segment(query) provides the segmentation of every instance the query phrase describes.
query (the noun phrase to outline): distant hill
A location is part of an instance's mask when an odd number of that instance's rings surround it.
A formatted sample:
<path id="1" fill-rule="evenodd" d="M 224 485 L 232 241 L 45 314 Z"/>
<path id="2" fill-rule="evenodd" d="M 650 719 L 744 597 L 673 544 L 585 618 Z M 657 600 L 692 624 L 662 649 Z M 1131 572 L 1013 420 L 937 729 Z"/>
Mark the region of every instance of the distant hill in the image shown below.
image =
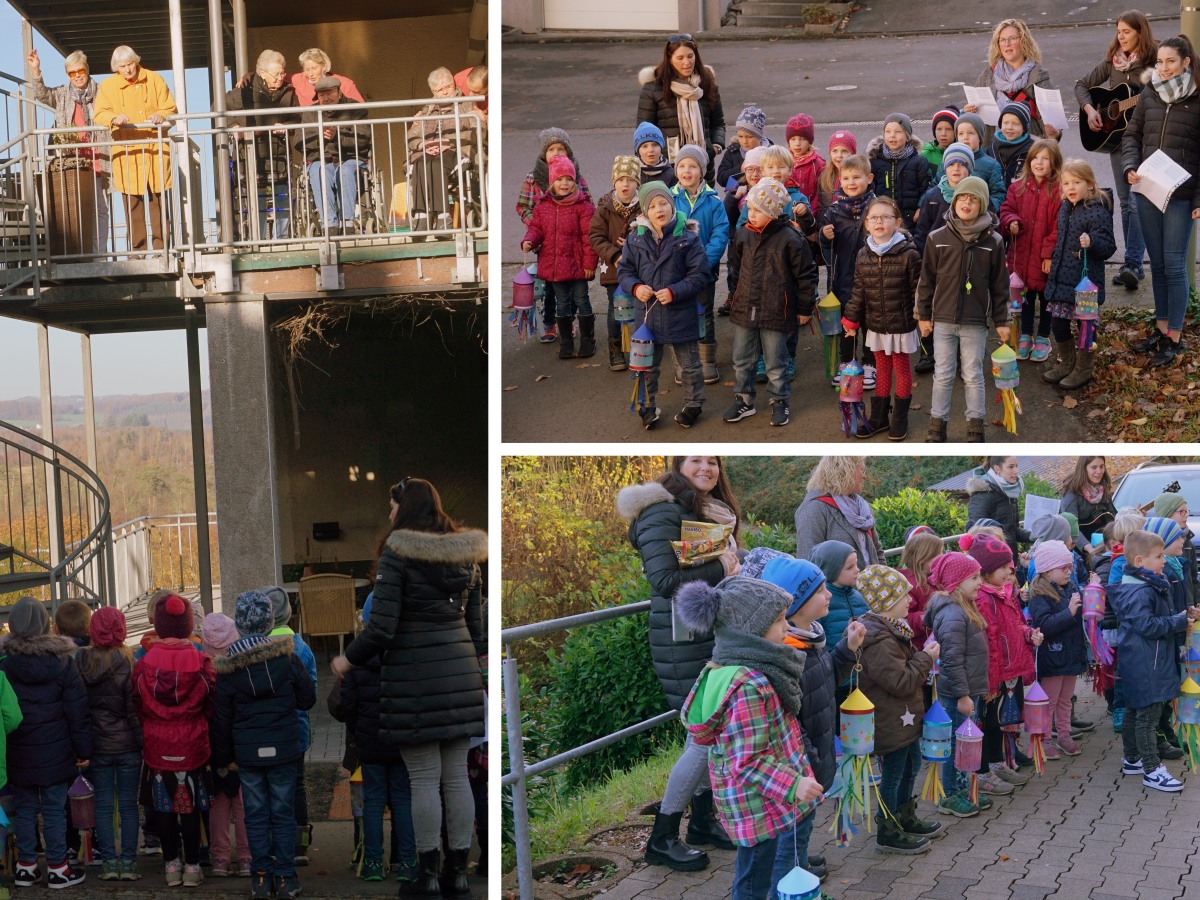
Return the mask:
<path id="1" fill-rule="evenodd" d="M 98 428 L 149 426 L 175 431 L 191 430 L 188 393 L 158 393 L 139 395 L 117 395 L 95 398 L 96 423 Z M 34 396 L 0 402 L 0 419 L 28 429 L 37 425 L 41 417 L 40 400 Z M 53 402 L 56 427 L 68 427 L 83 424 L 84 400 L 83 396 L 55 396 Z M 205 425 L 209 427 L 211 412 L 209 392 L 204 391 L 202 395 Z"/>

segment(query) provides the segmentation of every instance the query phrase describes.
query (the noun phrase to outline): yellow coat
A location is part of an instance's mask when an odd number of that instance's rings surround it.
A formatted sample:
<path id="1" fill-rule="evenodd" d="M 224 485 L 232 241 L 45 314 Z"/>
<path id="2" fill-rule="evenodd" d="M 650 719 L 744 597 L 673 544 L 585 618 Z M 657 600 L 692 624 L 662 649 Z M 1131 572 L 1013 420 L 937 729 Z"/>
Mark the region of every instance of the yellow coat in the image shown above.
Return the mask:
<path id="1" fill-rule="evenodd" d="M 177 112 L 175 101 L 163 78 L 151 70 L 140 68 L 137 78 L 131 83 L 117 73 L 100 82 L 94 104 L 94 121 L 99 125 L 111 128 L 113 119 L 122 113 L 135 123 L 147 122 L 152 114 L 157 113 L 165 117 Z M 172 186 L 172 171 L 169 146 L 165 141 L 160 143 L 126 146 L 112 145 L 112 181 L 115 192 L 139 196 L 148 190 L 158 194 Z M 155 138 L 158 132 L 153 129 L 136 129 L 125 126 L 113 130 L 113 141 L 141 140 Z"/>

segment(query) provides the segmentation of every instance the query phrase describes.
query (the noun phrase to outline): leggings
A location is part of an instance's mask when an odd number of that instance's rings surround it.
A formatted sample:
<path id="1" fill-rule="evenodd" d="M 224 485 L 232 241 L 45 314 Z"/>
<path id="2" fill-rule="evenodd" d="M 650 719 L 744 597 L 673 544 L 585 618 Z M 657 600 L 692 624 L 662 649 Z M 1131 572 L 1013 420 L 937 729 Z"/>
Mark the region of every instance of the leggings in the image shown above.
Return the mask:
<path id="1" fill-rule="evenodd" d="M 1060 342 L 1067 342 L 1073 340 L 1072 323 L 1072 319 L 1066 318 L 1054 317 L 1052 323 L 1052 330 L 1055 341 Z"/>
<path id="2" fill-rule="evenodd" d="M 1051 318 L 1048 314 L 1046 309 L 1048 301 L 1042 291 L 1027 291 L 1021 310 L 1021 335 L 1033 335 L 1035 314 L 1038 318 L 1036 335 L 1040 337 L 1049 337 L 1051 332 Z"/>
<path id="3" fill-rule="evenodd" d="M 912 398 L 912 371 L 909 353 L 888 353 L 876 350 L 874 354 L 876 370 L 876 379 L 875 396 L 887 399 L 891 395 L 893 372 L 895 375 L 897 399 Z"/>
<path id="4" fill-rule="evenodd" d="M 696 793 L 709 788 L 708 757 L 708 748 L 695 743 L 688 734 L 683 751 L 671 771 L 660 807 L 662 813 L 668 815 L 682 812 Z"/>
<path id="5" fill-rule="evenodd" d="M 182 839 L 182 858 L 187 865 L 198 865 L 201 839 L 201 818 L 198 810 L 185 814 L 155 812 L 162 848 L 162 854 L 165 862 L 181 858 L 181 837 Z"/>

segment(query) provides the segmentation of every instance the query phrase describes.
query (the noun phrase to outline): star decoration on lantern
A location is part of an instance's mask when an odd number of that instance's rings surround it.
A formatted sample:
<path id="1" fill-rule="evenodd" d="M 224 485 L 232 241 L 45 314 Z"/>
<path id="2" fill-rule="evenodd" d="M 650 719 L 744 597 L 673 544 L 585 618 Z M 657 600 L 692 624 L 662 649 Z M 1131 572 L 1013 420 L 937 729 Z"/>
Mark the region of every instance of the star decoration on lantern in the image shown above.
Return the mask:
<path id="1" fill-rule="evenodd" d="M 905 726 L 913 726 L 915 723 L 915 714 L 911 713 L 906 705 L 906 712 L 901 716 L 902 724 Z"/>
<path id="2" fill-rule="evenodd" d="M 602 275 L 608 272 L 608 265 L 604 262 L 600 262 L 597 267 L 597 272 Z"/>

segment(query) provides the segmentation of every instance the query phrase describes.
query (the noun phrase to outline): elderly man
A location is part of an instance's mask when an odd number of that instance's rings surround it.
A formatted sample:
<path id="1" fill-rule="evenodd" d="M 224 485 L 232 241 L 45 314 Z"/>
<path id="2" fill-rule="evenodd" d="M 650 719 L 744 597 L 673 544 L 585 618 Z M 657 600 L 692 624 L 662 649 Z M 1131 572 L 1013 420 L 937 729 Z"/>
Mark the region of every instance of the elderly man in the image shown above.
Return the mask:
<path id="1" fill-rule="evenodd" d="M 322 127 L 305 128 L 305 138 L 295 146 L 303 152 L 322 226 L 327 234 L 333 236 L 355 233 L 355 208 L 359 191 L 359 172 L 366 168 L 371 149 L 371 129 L 366 123 L 367 111 L 354 101 L 342 96 L 339 78 L 324 75 L 315 85 L 317 104 L 322 113 L 309 112 L 305 114 L 305 122 L 321 122 Z M 328 123 L 344 121 L 353 124 L 333 125 Z"/>
<path id="2" fill-rule="evenodd" d="M 460 151 L 463 158 L 470 157 L 476 140 L 476 120 L 474 103 L 450 103 L 450 98 L 462 96 L 451 72 L 442 66 L 429 74 L 428 82 L 434 101 L 421 109 L 407 133 L 409 180 L 411 194 L 412 226 L 414 231 L 450 229 L 454 223 L 448 194 L 451 179 L 456 178 Z"/>

